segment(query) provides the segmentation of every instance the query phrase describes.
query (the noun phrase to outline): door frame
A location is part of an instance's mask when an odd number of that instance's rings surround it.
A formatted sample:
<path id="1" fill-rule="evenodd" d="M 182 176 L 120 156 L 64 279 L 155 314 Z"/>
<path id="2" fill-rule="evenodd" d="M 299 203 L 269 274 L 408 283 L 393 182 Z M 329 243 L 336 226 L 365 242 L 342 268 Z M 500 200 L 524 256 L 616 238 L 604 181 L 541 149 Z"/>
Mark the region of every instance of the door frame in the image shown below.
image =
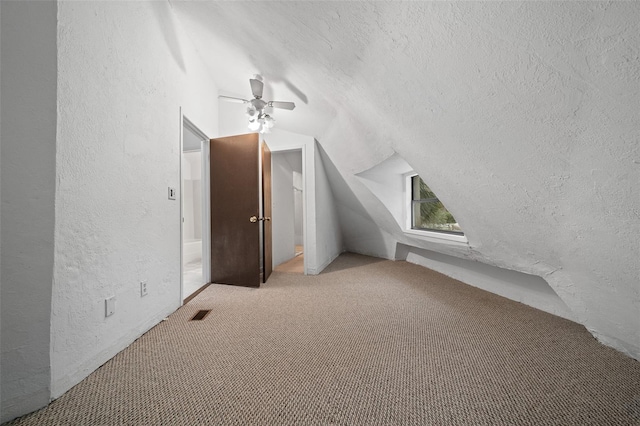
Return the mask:
<path id="1" fill-rule="evenodd" d="M 300 151 L 302 159 L 302 176 L 303 198 L 302 202 L 303 238 L 303 249 L 306 255 L 308 247 L 308 228 L 309 224 L 308 215 L 309 211 L 308 204 L 307 172 L 306 159 L 306 154 L 307 146 L 303 144 L 296 145 L 278 146 L 268 146 L 272 154 L 296 151 Z M 305 255 L 303 259 L 304 269 L 304 275 L 308 275 L 308 256 Z M 268 144 L 269 135 L 266 135 L 263 140 Z M 274 269 L 277 265 L 273 265 Z"/>
<path id="2" fill-rule="evenodd" d="M 273 251 L 272 212 L 273 202 L 272 191 L 273 187 L 272 170 L 273 166 L 272 153 L 266 142 L 259 140 L 260 161 L 259 161 L 260 201 L 260 209 L 263 220 L 261 224 L 262 260 L 262 283 L 266 283 L 273 271 Z M 265 178 L 268 178 L 268 183 L 265 183 Z M 270 264 L 268 267 L 267 260 L 269 260 Z"/>
<path id="3" fill-rule="evenodd" d="M 211 241 L 210 240 L 210 209 L 208 208 L 210 201 L 210 147 L 209 142 L 210 138 L 185 115 L 183 107 L 180 107 L 179 158 L 180 197 L 178 197 L 180 205 L 179 212 L 180 234 L 180 286 L 179 297 L 181 306 L 185 303 L 184 290 L 184 269 L 183 260 L 184 242 L 183 201 L 182 197 L 184 188 L 183 189 L 184 173 L 182 165 L 184 152 L 184 131 L 185 127 L 202 139 L 201 143 L 202 163 L 202 182 L 201 186 L 202 196 L 202 254 L 203 284 L 202 289 L 210 282 L 211 273 L 210 254 Z"/>

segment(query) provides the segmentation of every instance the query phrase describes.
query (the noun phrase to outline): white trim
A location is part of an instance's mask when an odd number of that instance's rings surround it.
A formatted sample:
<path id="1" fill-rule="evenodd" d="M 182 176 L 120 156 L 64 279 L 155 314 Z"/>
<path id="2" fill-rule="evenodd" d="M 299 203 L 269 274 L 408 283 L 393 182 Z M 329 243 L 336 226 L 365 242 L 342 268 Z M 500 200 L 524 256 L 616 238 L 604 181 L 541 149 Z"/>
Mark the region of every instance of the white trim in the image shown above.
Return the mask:
<path id="1" fill-rule="evenodd" d="M 263 134 L 258 132 L 251 132 L 258 134 L 258 147 L 256 155 L 257 155 L 258 171 L 258 189 L 257 193 L 258 203 L 258 211 L 257 213 L 258 217 L 265 218 L 264 207 L 264 192 L 263 171 L 264 169 L 263 164 L 262 143 L 266 144 L 265 140 L 263 138 Z M 263 280 L 259 282 L 259 285 L 263 284 L 264 278 L 264 274 L 266 270 L 265 259 L 265 226 L 263 221 L 259 221 L 258 231 L 259 247 L 259 254 L 260 276 Z M 272 273 L 273 271 L 273 259 L 272 261 Z M 267 144 L 267 149 L 270 149 Z M 272 241 L 273 239 L 273 232 L 272 234 Z"/>
<path id="2" fill-rule="evenodd" d="M 301 145 L 302 170 L 303 206 L 302 205 L 303 212 L 302 216 L 303 220 L 303 249 L 304 251 L 308 250 L 308 230 L 309 222 L 307 216 L 308 210 L 308 196 L 309 190 L 307 186 L 307 177 L 306 154 L 306 145 Z M 304 275 L 308 275 L 309 266 L 308 265 L 309 260 L 308 255 L 303 257 L 303 267 Z"/>
<path id="3" fill-rule="evenodd" d="M 411 186 L 411 178 L 418 175 L 415 171 L 403 174 L 404 184 L 404 197 L 403 210 L 405 219 L 403 232 L 412 236 L 415 236 L 428 241 L 439 243 L 446 241 L 468 245 L 468 240 L 465 235 L 453 234 L 442 232 L 423 230 L 412 229 L 412 212 L 410 206 L 412 205 Z"/>
<path id="4" fill-rule="evenodd" d="M 202 171 L 202 183 L 201 187 L 202 193 L 202 251 L 202 262 L 203 284 L 211 281 L 211 226 L 210 191 L 210 139 L 205 136 L 205 139 L 201 141 Z"/>
<path id="5" fill-rule="evenodd" d="M 413 171 L 403 175 L 403 182 L 404 180 L 403 189 L 404 193 L 403 214 L 404 218 L 403 231 L 406 232 L 411 230 L 412 214 L 410 207 L 412 203 L 411 196 L 411 178 L 417 174 Z"/>
<path id="6" fill-rule="evenodd" d="M 180 234 L 179 245 L 180 249 L 179 264 L 180 273 L 179 300 L 179 306 L 183 306 L 184 278 L 184 270 L 183 259 L 184 253 L 183 243 L 184 239 L 183 220 L 183 203 L 182 199 L 184 178 L 182 165 L 183 161 L 184 131 L 184 122 L 183 107 L 178 108 L 180 112 L 179 131 L 179 154 L 178 158 L 179 164 L 179 171 L 180 193 L 178 198 L 179 202 L 179 212 Z"/>
<path id="7" fill-rule="evenodd" d="M 435 242 L 440 242 L 444 241 L 457 242 L 468 246 L 468 239 L 463 235 L 451 234 L 432 231 L 417 230 L 411 229 L 405 229 L 403 233 L 419 237 L 423 239 Z"/>
<path id="8" fill-rule="evenodd" d="M 184 190 L 183 186 L 184 178 L 182 165 L 184 152 L 184 128 L 188 128 L 192 132 L 201 138 L 202 167 L 201 171 L 202 175 L 202 183 L 201 187 L 202 193 L 202 262 L 203 284 L 210 282 L 211 273 L 210 256 L 211 239 L 210 226 L 210 190 L 209 186 L 210 180 L 210 154 L 209 137 L 192 122 L 184 113 L 184 108 L 180 106 L 180 127 L 179 162 L 180 196 L 178 197 L 180 204 L 180 215 L 179 219 L 180 227 L 180 306 L 183 306 L 184 296 L 184 266 L 183 262 L 184 256 L 184 228 L 183 216 L 184 216 L 182 195 Z"/>

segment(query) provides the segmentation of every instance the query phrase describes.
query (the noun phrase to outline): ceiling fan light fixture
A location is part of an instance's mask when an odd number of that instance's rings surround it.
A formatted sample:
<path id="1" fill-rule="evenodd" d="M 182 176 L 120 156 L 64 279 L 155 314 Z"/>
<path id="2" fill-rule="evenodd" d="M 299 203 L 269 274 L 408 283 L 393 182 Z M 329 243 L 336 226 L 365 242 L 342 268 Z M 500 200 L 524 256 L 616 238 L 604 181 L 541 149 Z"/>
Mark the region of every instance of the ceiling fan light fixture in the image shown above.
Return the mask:
<path id="1" fill-rule="evenodd" d="M 248 107 L 246 111 L 246 115 L 248 116 L 250 121 L 251 121 L 255 120 L 258 116 L 259 114 L 257 109 L 252 105 Z"/>
<path id="2" fill-rule="evenodd" d="M 262 134 L 269 133 L 275 122 L 275 119 L 268 114 L 261 113 L 256 120 L 250 120 L 248 128 L 253 131 L 257 131 Z"/>
<path id="3" fill-rule="evenodd" d="M 249 124 L 248 125 L 249 130 L 254 131 L 258 131 L 260 130 L 262 126 L 259 120 L 250 120 Z"/>

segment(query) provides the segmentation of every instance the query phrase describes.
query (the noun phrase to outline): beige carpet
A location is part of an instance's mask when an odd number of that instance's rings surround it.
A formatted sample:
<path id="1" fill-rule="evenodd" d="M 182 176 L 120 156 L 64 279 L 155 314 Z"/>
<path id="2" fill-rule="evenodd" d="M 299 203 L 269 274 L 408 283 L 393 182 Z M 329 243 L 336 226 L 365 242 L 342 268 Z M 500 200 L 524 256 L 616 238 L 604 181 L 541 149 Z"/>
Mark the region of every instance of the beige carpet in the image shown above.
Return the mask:
<path id="1" fill-rule="evenodd" d="M 274 273 L 268 284 L 259 289 L 211 285 L 193 300 L 48 407 L 13 423 L 23 425 L 330 425 L 640 425 L 640 363 L 596 342 L 582 326 L 482 291 L 411 264 L 378 260 L 355 255 L 343 255 L 318 277 Z M 188 321 L 200 308 L 213 310 L 202 322 Z"/>

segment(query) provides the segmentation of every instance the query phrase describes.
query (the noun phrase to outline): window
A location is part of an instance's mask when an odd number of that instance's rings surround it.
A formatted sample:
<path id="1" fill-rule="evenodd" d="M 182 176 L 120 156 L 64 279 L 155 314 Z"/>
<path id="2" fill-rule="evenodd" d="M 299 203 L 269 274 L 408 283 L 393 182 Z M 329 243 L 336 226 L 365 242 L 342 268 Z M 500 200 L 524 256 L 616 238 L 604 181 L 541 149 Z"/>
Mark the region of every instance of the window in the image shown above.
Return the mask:
<path id="1" fill-rule="evenodd" d="M 464 235 L 459 225 L 453 216 L 436 196 L 422 179 L 417 175 L 408 176 L 408 181 L 410 197 L 410 228 L 414 230 L 425 231 L 432 231 L 449 234 Z"/>

